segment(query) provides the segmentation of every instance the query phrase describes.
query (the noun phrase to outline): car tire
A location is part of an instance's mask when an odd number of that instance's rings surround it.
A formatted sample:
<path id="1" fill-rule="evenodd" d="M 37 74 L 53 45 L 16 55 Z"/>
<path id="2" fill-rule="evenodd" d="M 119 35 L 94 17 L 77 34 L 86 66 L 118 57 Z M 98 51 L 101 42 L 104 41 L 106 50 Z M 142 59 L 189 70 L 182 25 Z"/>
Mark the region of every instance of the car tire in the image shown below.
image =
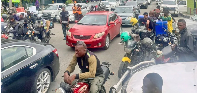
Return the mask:
<path id="1" fill-rule="evenodd" d="M 46 92 L 43 92 L 43 93 L 46 93 L 48 91 L 51 83 L 52 78 L 50 70 L 46 68 L 42 68 L 44 69 L 39 70 L 36 74 L 34 82 L 33 89 L 32 88 L 33 93 L 38 93 L 38 91 L 37 87 L 40 85 L 41 87 L 39 88 L 45 87 L 44 85 L 45 82 L 47 84 L 46 88 L 47 87 L 49 88 L 45 89 Z M 46 79 L 46 82 L 44 81 L 43 80 Z M 41 80 L 41 83 L 39 84 L 38 83 L 40 82 Z M 40 77 L 41 77 L 41 78 L 38 78 Z M 42 82 L 41 79 L 42 78 Z M 40 92 L 41 93 L 42 93 L 42 92 Z"/>
<path id="2" fill-rule="evenodd" d="M 120 31 L 118 35 L 116 36 L 120 37 L 121 33 L 123 32 L 122 27 L 120 27 Z"/>
<path id="3" fill-rule="evenodd" d="M 103 49 L 106 50 L 109 48 L 110 44 L 110 38 L 108 34 L 106 37 L 105 43 L 105 47 L 104 45 Z"/>

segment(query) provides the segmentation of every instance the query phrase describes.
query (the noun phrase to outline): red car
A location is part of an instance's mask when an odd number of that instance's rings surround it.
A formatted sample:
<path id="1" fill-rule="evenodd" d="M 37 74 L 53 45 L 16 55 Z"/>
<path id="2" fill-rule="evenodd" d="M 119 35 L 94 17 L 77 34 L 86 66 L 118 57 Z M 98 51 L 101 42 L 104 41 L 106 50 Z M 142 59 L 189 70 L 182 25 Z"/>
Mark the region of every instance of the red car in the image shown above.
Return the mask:
<path id="1" fill-rule="evenodd" d="M 67 32 L 66 39 L 66 44 L 71 47 L 73 47 L 75 46 L 77 41 L 84 41 L 87 45 L 88 48 L 101 48 L 108 49 L 110 44 L 110 41 L 115 37 L 120 35 L 120 32 L 122 32 L 121 23 L 122 25 L 122 19 L 113 12 L 109 11 L 96 11 L 88 13 L 78 22 Z"/>

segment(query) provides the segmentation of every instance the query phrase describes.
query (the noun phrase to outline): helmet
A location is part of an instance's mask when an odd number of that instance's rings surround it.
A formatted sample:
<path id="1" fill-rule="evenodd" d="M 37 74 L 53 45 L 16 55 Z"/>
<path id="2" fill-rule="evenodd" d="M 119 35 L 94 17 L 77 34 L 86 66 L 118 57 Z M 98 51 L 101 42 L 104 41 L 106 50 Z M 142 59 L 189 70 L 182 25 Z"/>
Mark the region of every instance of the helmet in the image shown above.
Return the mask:
<path id="1" fill-rule="evenodd" d="M 120 36 L 121 40 L 124 42 L 128 41 L 131 37 L 129 36 L 129 32 L 122 32 Z"/>

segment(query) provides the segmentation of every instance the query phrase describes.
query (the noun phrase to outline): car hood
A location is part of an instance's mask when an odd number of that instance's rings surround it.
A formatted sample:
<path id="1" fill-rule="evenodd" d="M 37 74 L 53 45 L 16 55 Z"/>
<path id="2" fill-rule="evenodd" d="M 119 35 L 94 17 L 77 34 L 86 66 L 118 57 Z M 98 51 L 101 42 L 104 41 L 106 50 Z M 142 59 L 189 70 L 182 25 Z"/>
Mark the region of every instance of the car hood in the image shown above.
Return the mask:
<path id="1" fill-rule="evenodd" d="M 118 16 L 123 17 L 128 17 L 133 16 L 133 13 L 117 13 Z"/>
<path id="2" fill-rule="evenodd" d="M 115 2 L 109 2 L 109 4 L 114 5 L 118 4 Z"/>
<path id="3" fill-rule="evenodd" d="M 178 7 L 178 5 L 173 5 L 161 4 L 161 7 Z"/>
<path id="4" fill-rule="evenodd" d="M 82 25 L 76 24 L 69 30 L 72 34 L 79 35 L 94 35 L 94 34 L 102 32 L 106 30 L 107 28 L 107 26 L 103 25 L 102 26 L 92 25 Z"/>
<path id="5" fill-rule="evenodd" d="M 138 2 L 138 4 L 142 4 L 146 2 L 147 1 L 142 1 L 138 0 L 137 4 Z"/>
<path id="6" fill-rule="evenodd" d="M 162 64 L 151 66 L 140 71 L 135 73 L 130 79 L 129 81 L 126 89 L 127 93 L 142 93 L 143 80 L 145 76 L 149 73 L 155 73 L 159 74 L 162 78 L 163 82 L 162 91 L 164 93 L 197 93 L 197 87 L 195 86 L 193 86 L 197 84 L 197 77 L 196 79 L 197 71 L 197 62 L 179 62 L 175 63 L 170 63 Z"/>
<path id="7" fill-rule="evenodd" d="M 58 11 L 59 10 L 43 10 L 42 13 L 50 13 Z"/>

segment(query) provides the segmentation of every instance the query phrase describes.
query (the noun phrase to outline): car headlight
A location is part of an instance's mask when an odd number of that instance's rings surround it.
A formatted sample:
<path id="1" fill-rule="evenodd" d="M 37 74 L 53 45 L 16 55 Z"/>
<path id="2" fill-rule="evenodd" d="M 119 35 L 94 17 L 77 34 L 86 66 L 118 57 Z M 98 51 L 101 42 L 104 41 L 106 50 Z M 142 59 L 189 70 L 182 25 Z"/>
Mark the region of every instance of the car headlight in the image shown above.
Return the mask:
<path id="1" fill-rule="evenodd" d="M 132 16 L 128 17 L 127 16 L 126 20 L 131 20 Z"/>
<path id="2" fill-rule="evenodd" d="M 71 32 L 69 30 L 67 33 L 67 36 L 71 37 Z"/>
<path id="3" fill-rule="evenodd" d="M 105 33 L 106 32 L 101 32 L 96 34 L 95 33 L 94 39 L 96 39 L 102 37 Z"/>
<path id="4" fill-rule="evenodd" d="M 145 4 L 147 3 L 142 3 Z"/>

